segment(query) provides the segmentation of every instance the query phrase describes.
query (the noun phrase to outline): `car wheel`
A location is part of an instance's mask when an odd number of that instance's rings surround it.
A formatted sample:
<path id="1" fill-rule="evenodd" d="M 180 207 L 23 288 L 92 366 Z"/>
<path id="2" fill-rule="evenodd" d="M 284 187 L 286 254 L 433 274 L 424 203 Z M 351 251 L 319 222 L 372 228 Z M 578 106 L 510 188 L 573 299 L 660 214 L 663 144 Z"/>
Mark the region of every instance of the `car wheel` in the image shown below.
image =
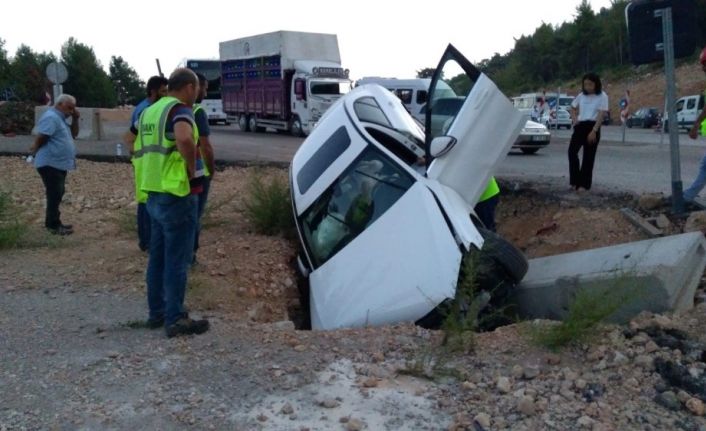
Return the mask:
<path id="1" fill-rule="evenodd" d="M 238 125 L 241 131 L 246 132 L 250 131 L 249 127 L 249 123 L 246 115 L 244 114 L 239 116 L 238 121 Z"/>
<path id="2" fill-rule="evenodd" d="M 522 148 L 521 151 L 525 154 L 534 154 L 538 152 L 539 150 L 539 148 Z"/>
<path id="3" fill-rule="evenodd" d="M 489 257 L 500 265 L 511 280 L 517 283 L 521 282 L 528 270 L 529 266 L 528 262 L 524 254 L 511 243 L 496 233 L 481 227 L 478 229 L 484 239 L 484 244 L 481 250 L 481 255 Z"/>

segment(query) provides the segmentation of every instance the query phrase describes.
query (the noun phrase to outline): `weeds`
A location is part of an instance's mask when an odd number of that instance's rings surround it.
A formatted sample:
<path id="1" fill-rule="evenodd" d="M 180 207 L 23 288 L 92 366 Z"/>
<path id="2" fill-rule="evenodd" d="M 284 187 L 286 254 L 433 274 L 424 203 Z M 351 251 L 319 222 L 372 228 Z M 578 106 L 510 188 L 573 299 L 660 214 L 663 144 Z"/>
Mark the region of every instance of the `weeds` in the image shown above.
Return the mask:
<path id="1" fill-rule="evenodd" d="M 246 215 L 253 224 L 257 232 L 266 235 L 291 235 L 294 227 L 290 194 L 288 185 L 280 176 L 273 176 L 269 181 L 264 179 L 261 174 L 257 173 L 252 177 L 246 192 L 245 205 Z"/>
<path id="2" fill-rule="evenodd" d="M 216 213 L 227 205 L 232 203 L 237 195 L 233 194 L 218 202 L 213 203 L 210 201 L 208 201 L 201 219 L 201 228 L 206 229 L 221 226 L 228 222 L 225 220 L 216 218 Z"/>
<path id="3" fill-rule="evenodd" d="M 137 234 L 138 229 L 137 226 L 137 220 L 135 212 L 127 209 L 123 209 L 118 211 L 116 215 L 114 220 L 120 231 L 127 234 Z"/>
<path id="4" fill-rule="evenodd" d="M 10 194 L 4 192 L 0 192 L 0 249 L 9 249 L 23 247 L 23 240 L 27 231 L 26 225 L 21 224 L 17 213 L 11 202 Z"/>
<path id="5" fill-rule="evenodd" d="M 530 328 L 530 337 L 536 344 L 555 351 L 568 345 L 589 342 L 600 332 L 598 328 L 622 308 L 637 300 L 642 294 L 640 286 L 634 277 L 623 276 L 619 277 L 604 287 L 595 287 L 579 290 L 569 307 L 567 316 L 562 322 L 550 325 L 544 324 Z"/>

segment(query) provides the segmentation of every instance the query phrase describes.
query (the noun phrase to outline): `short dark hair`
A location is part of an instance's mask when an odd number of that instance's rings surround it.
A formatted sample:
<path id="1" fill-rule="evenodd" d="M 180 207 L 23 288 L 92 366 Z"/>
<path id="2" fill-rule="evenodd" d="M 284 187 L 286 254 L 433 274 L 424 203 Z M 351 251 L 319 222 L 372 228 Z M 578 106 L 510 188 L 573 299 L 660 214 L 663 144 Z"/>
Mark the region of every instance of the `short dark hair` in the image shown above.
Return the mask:
<path id="1" fill-rule="evenodd" d="M 197 72 L 195 72 L 197 77 L 199 81 L 199 85 L 202 86 L 208 81 L 206 77 L 201 73 Z"/>
<path id="2" fill-rule="evenodd" d="M 587 79 L 595 84 L 595 94 L 598 95 L 602 94 L 602 83 L 599 76 L 596 73 L 590 72 L 584 75 L 581 81 L 582 91 L 585 96 L 589 94 L 584 86 L 584 83 Z"/>
<path id="3" fill-rule="evenodd" d="M 191 70 L 187 68 L 177 68 L 170 76 L 168 82 L 168 87 L 169 91 L 179 91 L 186 87 L 187 85 L 191 84 L 195 86 L 198 85 L 198 79 L 195 73 Z"/>
<path id="4" fill-rule="evenodd" d="M 152 92 L 158 92 L 161 87 L 168 85 L 168 81 L 165 77 L 161 76 L 152 76 L 147 83 L 146 91 L 148 97 L 152 95 Z"/>

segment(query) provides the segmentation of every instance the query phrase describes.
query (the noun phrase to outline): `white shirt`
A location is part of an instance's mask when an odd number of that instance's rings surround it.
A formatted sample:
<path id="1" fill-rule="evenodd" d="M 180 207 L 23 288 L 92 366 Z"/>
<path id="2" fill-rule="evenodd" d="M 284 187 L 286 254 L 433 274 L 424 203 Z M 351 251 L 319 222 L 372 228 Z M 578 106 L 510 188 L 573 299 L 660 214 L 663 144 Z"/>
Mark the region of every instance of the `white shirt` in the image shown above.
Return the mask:
<path id="1" fill-rule="evenodd" d="M 599 111 L 609 111 L 609 100 L 607 95 L 604 90 L 600 95 L 592 94 L 588 95 L 581 93 L 574 99 L 571 105 L 574 108 L 578 108 L 578 122 L 587 121 L 596 121 L 597 116 Z"/>

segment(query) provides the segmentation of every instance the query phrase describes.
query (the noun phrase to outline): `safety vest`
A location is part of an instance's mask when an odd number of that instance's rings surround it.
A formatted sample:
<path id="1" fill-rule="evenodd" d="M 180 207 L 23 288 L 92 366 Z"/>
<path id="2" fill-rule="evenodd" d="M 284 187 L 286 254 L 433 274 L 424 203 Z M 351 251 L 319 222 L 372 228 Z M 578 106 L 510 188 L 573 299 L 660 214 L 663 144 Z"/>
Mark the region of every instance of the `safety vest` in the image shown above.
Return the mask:
<path id="1" fill-rule="evenodd" d="M 199 141 L 200 136 L 199 133 L 198 126 L 194 127 L 196 139 L 195 140 L 196 144 L 204 166 L 203 171 L 203 176 L 210 177 L 211 174 L 205 162 Z M 194 117 L 195 117 L 197 112 L 205 109 L 199 104 L 197 103 L 192 106 Z"/>
<path id="2" fill-rule="evenodd" d="M 488 200 L 497 195 L 500 194 L 500 189 L 498 184 L 495 178 L 491 176 L 491 178 L 486 189 L 479 199 L 478 203 Z"/>
<path id="3" fill-rule="evenodd" d="M 172 108 L 181 102 L 173 97 L 163 97 L 142 112 L 138 125 L 138 133 L 134 147 L 133 164 L 135 168 L 135 180 L 138 193 L 138 200 L 150 192 L 167 193 L 182 197 L 190 194 L 189 176 L 187 171 L 186 162 L 177 149 L 175 140 L 166 136 L 166 126 L 168 119 L 168 115 Z M 196 127 L 194 127 L 194 139 L 197 139 Z"/>

